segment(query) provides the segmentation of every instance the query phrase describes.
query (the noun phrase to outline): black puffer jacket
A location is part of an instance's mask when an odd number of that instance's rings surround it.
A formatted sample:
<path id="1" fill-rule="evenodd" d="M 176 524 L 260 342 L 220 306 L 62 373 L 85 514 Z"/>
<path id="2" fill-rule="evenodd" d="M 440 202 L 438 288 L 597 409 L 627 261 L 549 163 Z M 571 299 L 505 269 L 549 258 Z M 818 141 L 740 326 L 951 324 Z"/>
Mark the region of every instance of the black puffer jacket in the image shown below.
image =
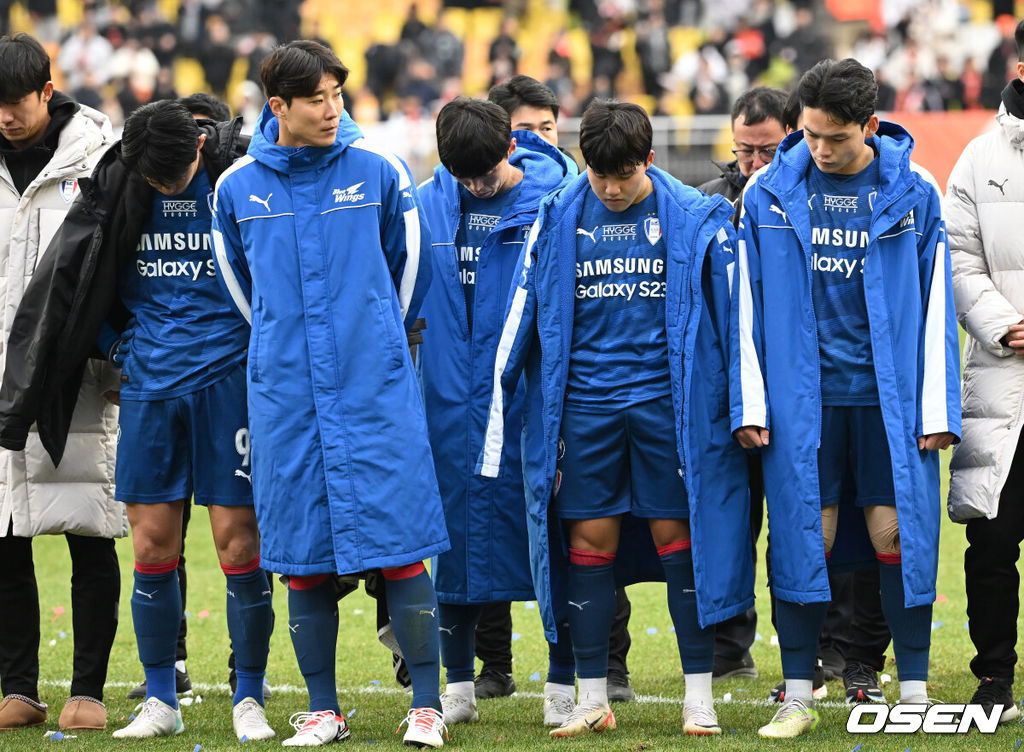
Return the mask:
<path id="1" fill-rule="evenodd" d="M 736 210 L 734 217 L 734 225 L 739 215 L 741 195 L 748 179 L 740 172 L 737 160 L 726 163 L 720 162 L 713 162 L 721 170 L 721 175 L 700 185 L 698 189 L 710 195 L 721 195 L 731 202 Z"/>
<path id="2" fill-rule="evenodd" d="M 118 296 L 118 278 L 122 268 L 134 257 L 140 235 L 151 210 L 153 190 L 137 172 L 128 170 L 121 158 L 119 141 L 102 157 L 90 178 L 79 179 L 80 193 L 40 261 L 17 310 L 7 347 L 6 367 L 0 392 L 0 446 L 17 451 L 24 448 L 31 423 L 37 423 L 40 440 L 56 466 L 62 457 L 85 363 L 96 353 L 96 343 L 103 322 L 123 323 L 127 316 Z M 248 138 L 240 135 L 241 118 L 226 122 L 199 121 L 200 129 L 207 137 L 201 153 L 212 186 L 223 171 L 247 150 Z"/>

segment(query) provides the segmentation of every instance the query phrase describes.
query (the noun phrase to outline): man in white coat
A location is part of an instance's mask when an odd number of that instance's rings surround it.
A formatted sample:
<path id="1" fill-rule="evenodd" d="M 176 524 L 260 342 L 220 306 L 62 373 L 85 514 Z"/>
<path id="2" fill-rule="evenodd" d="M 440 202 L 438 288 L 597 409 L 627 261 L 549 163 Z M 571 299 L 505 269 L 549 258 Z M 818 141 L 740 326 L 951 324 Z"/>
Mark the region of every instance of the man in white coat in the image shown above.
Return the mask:
<path id="1" fill-rule="evenodd" d="M 1012 690 L 1016 655 L 1019 577 L 1016 564 L 1024 534 L 1024 450 L 1020 442 L 1024 413 L 1024 238 L 1018 230 L 1024 199 L 1024 24 L 1019 23 L 1015 32 L 1018 53 L 1017 76 L 1005 87 L 995 129 L 973 140 L 961 155 L 949 179 L 944 203 L 958 319 L 967 333 L 963 356 L 963 435 L 952 457 L 948 511 L 952 521 L 965 522 L 969 546 L 965 555 L 965 575 L 970 636 L 977 651 L 970 668 L 981 682 L 971 702 L 983 705 L 987 712 L 1001 704 L 1001 723 L 1019 717 Z"/>
<path id="2" fill-rule="evenodd" d="M 32 536 L 64 533 L 70 550 L 74 661 L 70 695 L 59 718 L 59 726 L 70 729 L 100 729 L 106 727 L 106 710 L 101 700 L 110 651 L 116 629 L 120 578 L 113 538 L 127 534 L 123 506 L 113 501 L 117 411 L 103 394 L 118 387 L 118 371 L 99 358 L 87 364 L 62 463 L 55 468 L 33 429 L 23 451 L 0 452 L 0 690 L 0 730 L 45 724 L 48 710 L 38 694 L 39 600 L 32 556 Z M 0 39 L 0 325 L 5 345 L 24 288 L 78 192 L 78 178 L 87 177 L 113 137 L 107 117 L 78 104 L 52 87 L 48 56 L 35 38 L 21 34 Z"/>

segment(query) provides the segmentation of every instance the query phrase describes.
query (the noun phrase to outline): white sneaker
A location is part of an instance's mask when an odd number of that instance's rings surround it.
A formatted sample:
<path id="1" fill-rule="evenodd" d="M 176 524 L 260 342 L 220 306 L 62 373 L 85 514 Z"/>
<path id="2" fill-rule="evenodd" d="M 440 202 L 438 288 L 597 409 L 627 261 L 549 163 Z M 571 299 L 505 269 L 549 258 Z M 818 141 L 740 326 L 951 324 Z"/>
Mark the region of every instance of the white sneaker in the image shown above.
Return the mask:
<path id="1" fill-rule="evenodd" d="M 607 730 L 615 729 L 617 725 L 613 712 L 608 705 L 603 705 L 593 702 L 584 701 L 578 704 L 561 725 L 548 733 L 554 738 L 576 736 L 590 732 L 598 733 Z"/>
<path id="2" fill-rule="evenodd" d="M 124 728 L 114 731 L 112 735 L 115 738 L 146 738 L 175 735 L 184 732 L 184 727 L 180 710 L 173 708 L 156 698 L 151 696 L 142 704 L 135 718 Z"/>
<path id="3" fill-rule="evenodd" d="M 324 711 L 294 713 L 289 720 L 290 725 L 298 731 L 295 735 L 283 741 L 283 746 L 320 746 L 340 741 L 348 737 L 350 732 L 344 717 L 329 710 Z"/>
<path id="4" fill-rule="evenodd" d="M 412 708 L 399 726 L 399 731 L 402 725 L 407 725 L 407 729 L 402 741 L 406 746 L 439 748 L 443 746 L 442 731 L 447 739 L 449 737 L 443 714 L 430 707 L 422 707 L 420 708 Z"/>
<path id="5" fill-rule="evenodd" d="M 813 729 L 818 725 L 820 718 L 813 706 L 813 702 L 809 705 L 803 700 L 795 698 L 787 698 L 769 723 L 759 729 L 759 736 L 766 738 L 793 738 Z"/>
<path id="6" fill-rule="evenodd" d="M 713 707 L 709 705 L 697 704 L 688 706 L 684 704 L 682 715 L 683 730 L 685 734 L 698 736 L 719 735 L 723 732 L 717 721 L 717 715 Z"/>
<path id="7" fill-rule="evenodd" d="M 475 699 L 460 694 L 446 693 L 440 696 L 444 724 L 449 725 L 476 722 L 479 718 Z"/>
<path id="8" fill-rule="evenodd" d="M 550 727 L 558 727 L 565 723 L 576 707 L 575 699 L 568 695 L 560 693 L 552 693 L 544 697 L 543 709 L 544 715 L 544 725 Z"/>
<path id="9" fill-rule="evenodd" d="M 267 722 L 265 710 L 254 698 L 247 697 L 235 705 L 232 712 L 233 727 L 237 737 L 241 742 L 252 740 L 261 740 L 273 738 L 276 734 Z"/>

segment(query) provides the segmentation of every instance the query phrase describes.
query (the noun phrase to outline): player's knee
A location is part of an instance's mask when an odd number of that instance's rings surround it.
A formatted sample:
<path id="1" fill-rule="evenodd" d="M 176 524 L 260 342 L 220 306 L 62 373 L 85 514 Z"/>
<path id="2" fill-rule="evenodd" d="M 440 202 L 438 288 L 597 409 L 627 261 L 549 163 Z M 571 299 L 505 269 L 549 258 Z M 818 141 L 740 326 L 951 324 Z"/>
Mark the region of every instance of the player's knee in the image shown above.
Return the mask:
<path id="1" fill-rule="evenodd" d="M 834 544 L 836 536 L 838 520 L 838 506 L 833 506 L 822 507 L 821 515 L 823 543 L 826 554 L 830 553 Z"/>
<path id="2" fill-rule="evenodd" d="M 876 553 L 888 556 L 901 555 L 899 528 L 895 507 L 882 507 L 876 509 L 875 513 L 867 515 L 868 528 L 871 541 Z"/>

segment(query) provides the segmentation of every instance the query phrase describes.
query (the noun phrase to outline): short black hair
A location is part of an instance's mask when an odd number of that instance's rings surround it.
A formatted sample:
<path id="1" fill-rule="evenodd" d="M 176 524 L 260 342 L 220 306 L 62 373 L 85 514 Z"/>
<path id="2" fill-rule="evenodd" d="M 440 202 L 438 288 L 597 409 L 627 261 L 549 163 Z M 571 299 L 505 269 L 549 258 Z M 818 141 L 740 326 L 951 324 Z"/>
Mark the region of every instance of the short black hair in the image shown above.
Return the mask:
<path id="1" fill-rule="evenodd" d="M 189 110 L 176 100 L 159 100 L 136 109 L 125 122 L 121 142 L 122 158 L 129 168 L 135 169 L 145 178 L 161 185 L 169 185 L 180 179 L 195 160 L 200 132 L 199 127 Z"/>
<path id="2" fill-rule="evenodd" d="M 521 106 L 528 106 L 540 109 L 550 109 L 556 122 L 559 114 L 559 101 L 554 91 L 542 83 L 531 77 L 519 74 L 513 77 L 506 82 L 492 87 L 488 94 L 488 100 L 501 106 L 510 116 Z"/>
<path id="3" fill-rule="evenodd" d="M 645 163 L 652 148 L 653 134 L 650 120 L 644 109 L 636 104 L 597 99 L 586 108 L 581 121 L 579 142 L 581 151 L 587 166 L 600 174 L 608 175 L 629 173 L 636 165 Z"/>
<path id="4" fill-rule="evenodd" d="M 783 126 L 789 131 L 797 131 L 802 109 L 798 92 L 795 90 L 789 94 L 785 105 L 782 122 Z"/>
<path id="5" fill-rule="evenodd" d="M 741 94 L 734 102 L 731 113 L 731 120 L 733 124 L 742 114 L 746 124 L 751 125 L 759 124 L 768 120 L 775 120 L 784 125 L 784 114 L 787 98 L 786 93 L 780 89 L 764 86 L 757 86 Z"/>
<path id="6" fill-rule="evenodd" d="M 441 163 L 454 177 L 466 179 L 479 177 L 488 173 L 506 157 L 511 143 L 511 129 L 509 115 L 503 108 L 493 102 L 459 96 L 442 107 L 436 121 L 436 129 L 438 152 Z"/>
<path id="7" fill-rule="evenodd" d="M 223 122 L 231 119 L 231 111 L 227 104 L 218 98 L 208 93 L 198 92 L 178 100 L 193 116 L 198 115 L 217 122 Z"/>
<path id="8" fill-rule="evenodd" d="M 833 120 L 842 124 L 855 123 L 862 128 L 875 112 L 878 87 L 872 71 L 854 59 L 849 58 L 839 61 L 828 59 L 822 60 L 802 76 L 797 86 L 801 108 L 821 109 Z"/>
<path id="9" fill-rule="evenodd" d="M 41 92 L 51 79 L 50 70 L 50 58 L 38 40 L 26 33 L 19 33 L 12 36 L 0 36 L 0 102 L 9 103 L 17 102 L 30 93 Z"/>
<path id="10" fill-rule="evenodd" d="M 294 97 L 310 97 L 317 89 L 324 75 L 332 75 L 343 87 L 348 77 L 349 71 L 331 50 L 319 42 L 304 39 L 290 42 L 274 49 L 263 61 L 260 67 L 260 76 L 267 98 L 278 96 L 290 106 Z"/>
<path id="11" fill-rule="evenodd" d="M 1017 52 L 1018 61 L 1024 61 L 1024 19 L 1017 24 L 1014 32 L 1015 44 Z"/>

